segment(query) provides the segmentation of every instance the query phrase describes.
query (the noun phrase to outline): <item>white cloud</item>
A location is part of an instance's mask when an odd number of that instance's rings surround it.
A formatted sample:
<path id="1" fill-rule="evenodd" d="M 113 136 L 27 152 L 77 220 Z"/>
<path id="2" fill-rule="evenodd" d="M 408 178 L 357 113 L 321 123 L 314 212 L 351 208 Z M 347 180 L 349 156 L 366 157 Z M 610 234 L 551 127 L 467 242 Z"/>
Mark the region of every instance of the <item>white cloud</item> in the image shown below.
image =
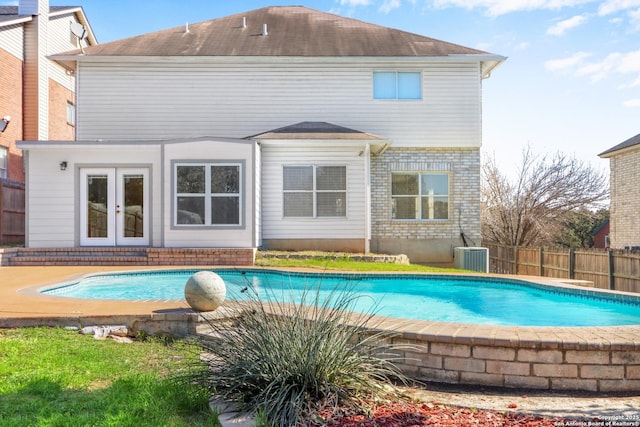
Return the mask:
<path id="1" fill-rule="evenodd" d="M 569 30 L 577 27 L 585 23 L 588 19 L 583 15 L 578 15 L 573 17 L 559 22 L 554 25 L 548 29 L 546 33 L 549 35 L 557 36 L 561 36 L 565 34 Z"/>
<path id="2" fill-rule="evenodd" d="M 624 106 L 626 107 L 633 108 L 640 107 L 640 98 L 635 98 L 637 99 L 631 99 L 624 102 L 623 103 Z"/>
<path id="3" fill-rule="evenodd" d="M 544 9 L 549 10 L 557 10 L 566 7 L 576 6 L 595 2 L 596 0 L 433 0 L 434 6 L 442 8 L 453 7 L 459 7 L 469 9 L 476 9 L 474 8 L 486 9 L 486 13 L 491 16 L 498 16 L 514 12 L 523 11 L 527 11 Z M 636 0 L 627 0 L 630 1 L 638 1 Z"/>
<path id="4" fill-rule="evenodd" d="M 640 74 L 637 78 L 628 85 L 623 88 L 630 87 L 628 88 L 640 87 Z"/>
<path id="5" fill-rule="evenodd" d="M 402 5 L 400 0 L 384 0 L 383 4 L 380 6 L 379 11 L 382 13 L 387 14 L 393 10 L 398 8 Z"/>
<path id="6" fill-rule="evenodd" d="M 339 4 L 341 5 L 352 6 L 368 6 L 371 2 L 371 0 L 339 0 Z"/>
<path id="7" fill-rule="evenodd" d="M 578 52 L 568 57 L 554 60 L 550 60 L 545 63 L 545 68 L 550 71 L 561 71 L 567 69 L 573 68 L 584 62 L 584 60 L 593 55 L 586 52 Z"/>
<path id="8" fill-rule="evenodd" d="M 585 76 L 590 77 L 590 80 L 595 83 L 604 79 L 615 70 L 620 61 L 622 54 L 616 52 L 608 55 L 601 61 L 597 62 L 593 62 L 579 67 L 576 73 L 579 76 Z"/>
<path id="9" fill-rule="evenodd" d="M 599 15 L 604 16 L 623 11 L 630 9 L 640 8 L 640 0 L 606 0 L 599 6 L 598 11 Z"/>
<path id="10" fill-rule="evenodd" d="M 627 53 L 621 56 L 617 69 L 621 73 L 636 73 L 640 74 L 640 49 L 632 52 Z"/>
<path id="11" fill-rule="evenodd" d="M 565 58 L 547 61 L 544 66 L 548 71 L 557 72 L 567 71 L 572 72 L 577 76 L 589 78 L 592 83 L 601 81 L 614 75 L 630 76 L 632 81 L 623 83 L 618 86 L 621 89 L 640 87 L 640 49 L 626 53 L 614 52 L 609 54 L 601 60 L 594 60 L 588 63 L 587 59 L 593 57 L 591 53 L 579 52 Z"/>

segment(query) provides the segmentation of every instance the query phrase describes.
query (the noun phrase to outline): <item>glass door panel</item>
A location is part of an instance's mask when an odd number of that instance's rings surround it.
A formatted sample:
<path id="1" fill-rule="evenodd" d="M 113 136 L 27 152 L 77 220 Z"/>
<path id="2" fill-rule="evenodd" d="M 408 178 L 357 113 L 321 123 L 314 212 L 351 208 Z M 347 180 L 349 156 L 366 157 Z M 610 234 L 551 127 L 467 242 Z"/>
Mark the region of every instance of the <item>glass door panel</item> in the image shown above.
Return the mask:
<path id="1" fill-rule="evenodd" d="M 82 169 L 80 181 L 81 201 L 81 219 L 80 223 L 81 231 L 81 236 L 80 241 L 81 245 L 90 245 L 103 246 L 115 244 L 114 224 L 115 216 L 114 202 L 115 190 L 111 184 L 114 178 L 115 174 L 113 169 Z"/>
<path id="2" fill-rule="evenodd" d="M 147 192 L 146 188 L 148 169 L 117 169 L 117 202 L 116 206 L 117 232 L 117 245 L 148 245 L 148 228 L 145 213 L 147 206 Z"/>

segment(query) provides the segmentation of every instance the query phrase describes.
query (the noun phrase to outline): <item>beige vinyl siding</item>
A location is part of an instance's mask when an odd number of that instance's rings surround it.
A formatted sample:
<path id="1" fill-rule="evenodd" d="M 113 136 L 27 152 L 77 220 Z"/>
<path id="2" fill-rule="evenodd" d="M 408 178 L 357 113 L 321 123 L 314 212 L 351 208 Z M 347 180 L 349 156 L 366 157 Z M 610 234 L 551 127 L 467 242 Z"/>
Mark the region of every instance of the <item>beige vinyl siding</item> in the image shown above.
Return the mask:
<path id="1" fill-rule="evenodd" d="M 369 60 L 356 65 L 342 61 L 274 63 L 267 65 L 254 61 L 241 66 L 221 63 L 169 58 L 161 62 L 112 63 L 84 60 L 79 63 L 78 139 L 172 138 L 209 135 L 231 137 L 244 137 L 302 121 L 325 121 L 377 134 L 393 140 L 394 146 L 480 146 L 480 86 L 479 63 L 469 61 L 404 61 L 391 62 Z M 372 85 L 373 70 L 423 71 L 423 100 L 373 100 Z"/>
<path id="2" fill-rule="evenodd" d="M 364 156 L 357 155 L 363 148 L 331 146 L 325 147 L 305 147 L 302 143 L 295 146 L 280 147 L 262 146 L 262 215 L 263 239 L 328 239 L 337 238 L 344 239 L 357 238 L 366 239 L 366 197 Z M 331 166 L 347 166 L 347 214 L 345 218 L 284 218 L 283 213 L 283 169 L 285 165 L 297 166 L 304 165 Z"/>
<path id="3" fill-rule="evenodd" d="M 110 147 L 87 145 L 55 145 L 48 149 L 41 146 L 29 150 L 28 157 L 27 229 L 28 231 L 28 247 L 71 247 L 79 245 L 79 168 L 84 167 L 149 167 L 150 173 L 151 208 L 145 211 L 150 215 L 150 240 L 156 247 L 161 239 L 161 214 L 160 196 L 161 191 L 160 168 L 160 151 L 157 145 L 124 146 L 116 145 Z M 59 165 L 64 159 L 68 165 L 66 171 L 61 171 Z"/>
<path id="4" fill-rule="evenodd" d="M 0 27 L 0 47 L 12 55 L 21 60 L 24 61 L 24 54 L 23 50 L 24 42 L 24 37 L 23 24 L 17 24 L 4 27 Z"/>
<path id="5" fill-rule="evenodd" d="M 211 139 L 190 142 L 170 143 L 164 145 L 164 247 L 206 247 L 239 248 L 253 247 L 253 242 L 255 238 L 254 231 L 253 210 L 257 203 L 253 200 L 255 179 L 253 167 L 253 151 L 254 143 L 250 141 L 240 141 L 236 142 Z M 226 162 L 243 162 L 244 182 L 242 196 L 241 227 L 234 226 L 228 227 L 174 227 L 172 211 L 175 202 L 172 166 L 174 162 L 190 162 L 194 163 L 203 162 Z"/>
<path id="6" fill-rule="evenodd" d="M 74 13 L 70 13 L 50 18 L 48 27 L 49 37 L 47 45 L 48 54 L 52 54 L 69 51 L 80 47 L 72 42 L 75 38 L 71 38 L 70 24 L 78 21 Z M 49 77 L 71 91 L 75 91 L 75 86 L 74 77 L 66 73 L 63 67 L 53 61 L 49 61 Z"/>

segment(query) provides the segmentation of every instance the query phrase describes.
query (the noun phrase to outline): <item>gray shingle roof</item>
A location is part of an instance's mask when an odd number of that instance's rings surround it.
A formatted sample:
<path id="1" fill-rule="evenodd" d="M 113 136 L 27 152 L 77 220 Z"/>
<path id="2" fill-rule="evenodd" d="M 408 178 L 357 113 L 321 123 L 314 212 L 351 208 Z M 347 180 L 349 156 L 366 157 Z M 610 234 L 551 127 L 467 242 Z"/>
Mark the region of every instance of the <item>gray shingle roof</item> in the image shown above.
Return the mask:
<path id="1" fill-rule="evenodd" d="M 17 16 L 21 16 L 18 13 L 18 6 L 0 6 L 0 16 L 8 15 Z M 79 8 L 79 6 L 50 6 L 49 10 L 51 14 L 52 13 L 59 12 L 69 9 L 70 10 Z"/>
<path id="2" fill-rule="evenodd" d="M 637 145 L 640 145 L 640 134 L 639 134 L 599 154 L 599 157 L 607 157 L 617 151 Z"/>
<path id="3" fill-rule="evenodd" d="M 0 6 L 0 25 L 4 23 L 9 23 L 15 20 L 21 18 L 24 22 L 24 18 L 29 19 L 30 15 L 18 15 L 18 6 Z M 62 13 L 67 10 L 75 10 L 79 8 L 79 6 L 50 6 L 49 10 L 51 14 L 52 13 Z"/>
<path id="4" fill-rule="evenodd" d="M 260 134 L 247 137 L 246 139 L 258 139 L 263 140 L 272 139 L 276 140 L 295 139 L 301 139 L 305 140 L 320 139 L 326 140 L 331 139 L 365 140 L 378 141 L 386 141 L 386 139 L 376 135 L 344 127 L 330 123 L 324 122 L 314 122 L 306 121 L 268 131 Z"/>
<path id="5" fill-rule="evenodd" d="M 388 56 L 411 57 L 461 55 L 488 55 L 486 52 L 418 35 L 300 6 L 273 6 L 189 25 L 187 33 L 186 26 L 178 27 L 102 44 L 85 49 L 85 56 L 301 56 L 318 57 L 365 56 L 381 57 Z M 261 34 L 266 23 L 268 36 Z M 246 28 L 243 28 L 243 18 L 246 18 Z"/>

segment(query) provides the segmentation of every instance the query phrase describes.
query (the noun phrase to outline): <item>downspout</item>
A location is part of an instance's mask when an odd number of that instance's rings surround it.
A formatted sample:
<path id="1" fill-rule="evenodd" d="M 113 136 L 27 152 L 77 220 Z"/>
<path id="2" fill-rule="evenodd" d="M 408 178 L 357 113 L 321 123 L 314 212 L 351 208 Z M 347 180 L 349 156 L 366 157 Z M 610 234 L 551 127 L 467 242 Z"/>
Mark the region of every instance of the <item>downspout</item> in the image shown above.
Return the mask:
<path id="1" fill-rule="evenodd" d="M 372 216 L 371 193 L 371 148 L 369 143 L 367 143 L 363 154 L 364 158 L 364 165 L 365 187 L 366 189 L 365 194 L 367 210 L 366 208 L 365 229 L 365 253 L 370 253 L 370 247 L 372 234 L 371 230 L 372 226 Z"/>

